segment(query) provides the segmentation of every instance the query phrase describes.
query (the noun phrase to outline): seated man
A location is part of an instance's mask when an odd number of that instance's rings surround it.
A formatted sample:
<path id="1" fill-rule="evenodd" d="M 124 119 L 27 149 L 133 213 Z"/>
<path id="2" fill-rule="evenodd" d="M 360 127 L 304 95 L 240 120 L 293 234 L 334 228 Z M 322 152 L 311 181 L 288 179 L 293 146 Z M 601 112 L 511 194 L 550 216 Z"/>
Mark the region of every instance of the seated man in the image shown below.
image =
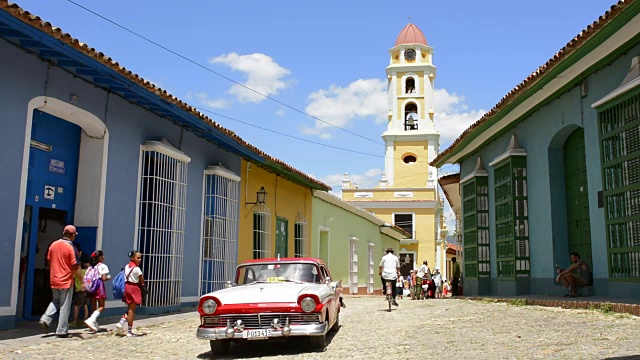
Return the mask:
<path id="1" fill-rule="evenodd" d="M 558 277 L 557 275 L 556 281 L 561 282 L 569 290 L 565 297 L 576 297 L 576 287 L 591 286 L 591 271 L 588 265 L 580 259 L 580 255 L 576 252 L 571 252 L 570 257 L 572 265 L 566 269 L 557 269 Z"/>

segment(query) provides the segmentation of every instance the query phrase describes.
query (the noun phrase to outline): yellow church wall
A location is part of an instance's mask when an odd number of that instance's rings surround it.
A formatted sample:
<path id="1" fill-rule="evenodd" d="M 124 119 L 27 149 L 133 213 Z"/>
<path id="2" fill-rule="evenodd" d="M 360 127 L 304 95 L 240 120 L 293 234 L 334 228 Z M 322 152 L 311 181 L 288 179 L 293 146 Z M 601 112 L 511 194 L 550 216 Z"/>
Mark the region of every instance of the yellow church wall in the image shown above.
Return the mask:
<path id="1" fill-rule="evenodd" d="M 428 175 L 428 141 L 422 141 L 420 142 L 396 142 L 394 145 L 394 187 L 404 188 L 412 188 L 410 187 L 421 188 L 426 187 L 426 182 Z M 417 160 L 414 164 L 404 164 L 403 157 L 409 154 L 416 156 Z"/>
<path id="2" fill-rule="evenodd" d="M 410 200 L 436 200 L 435 194 L 435 189 L 423 188 L 419 189 L 413 188 L 400 188 L 395 186 L 391 188 L 358 189 L 342 189 L 342 199 L 345 201 L 353 201 L 355 200 L 364 202 L 368 201 L 389 200 L 399 200 L 395 197 L 395 193 L 399 191 L 408 191 L 412 192 L 413 196 Z M 363 199 L 361 198 L 355 199 L 355 192 L 371 192 L 374 197 Z"/>
<path id="3" fill-rule="evenodd" d="M 262 185 L 267 192 L 266 205 L 271 212 L 270 225 L 270 242 L 271 256 L 275 256 L 276 218 L 281 217 L 288 220 L 287 233 L 287 257 L 293 257 L 295 249 L 294 230 L 298 210 L 307 219 L 306 254 L 311 254 L 311 243 L 309 231 L 312 227 L 311 221 L 312 217 L 312 191 L 304 187 L 287 180 L 243 159 L 242 163 L 240 207 L 238 253 L 238 262 L 253 259 L 253 212 L 256 205 L 244 203 L 256 201 L 256 193 Z M 250 169 L 246 170 L 249 164 Z"/>
<path id="4" fill-rule="evenodd" d="M 421 265 L 423 260 L 427 260 L 431 269 L 435 266 L 436 261 L 435 256 L 436 245 L 435 238 L 435 209 L 425 209 L 389 208 L 366 208 L 366 209 L 372 212 L 378 217 L 388 223 L 393 224 L 393 213 L 415 213 L 415 219 L 414 227 L 415 231 L 415 239 L 418 240 L 418 244 L 401 244 L 400 247 L 404 247 L 408 250 L 417 252 L 416 264 Z"/>
<path id="5" fill-rule="evenodd" d="M 392 62 L 393 64 L 397 64 L 400 63 L 400 51 L 395 51 L 393 52 L 392 53 Z"/>

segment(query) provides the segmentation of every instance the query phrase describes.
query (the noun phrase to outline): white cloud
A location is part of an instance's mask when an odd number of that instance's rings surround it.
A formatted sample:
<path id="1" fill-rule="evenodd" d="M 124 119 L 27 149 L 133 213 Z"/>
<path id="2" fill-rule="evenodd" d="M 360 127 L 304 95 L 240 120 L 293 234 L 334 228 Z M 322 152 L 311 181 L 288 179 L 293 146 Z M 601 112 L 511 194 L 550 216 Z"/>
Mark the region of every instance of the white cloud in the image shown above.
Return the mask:
<path id="1" fill-rule="evenodd" d="M 208 94 L 204 92 L 194 92 L 188 91 L 185 97 L 188 100 L 196 99 L 200 103 L 208 108 L 219 109 L 225 108 L 228 106 L 228 102 L 224 99 L 221 98 L 215 99 L 210 98 Z"/>
<path id="2" fill-rule="evenodd" d="M 290 85 L 285 78 L 291 72 L 277 63 L 271 57 L 261 53 L 256 53 L 245 55 L 241 55 L 234 52 L 210 59 L 210 63 L 217 63 L 229 66 L 233 70 L 245 73 L 246 80 L 241 84 L 264 95 L 270 96 L 277 95 L 281 90 L 285 89 Z M 266 99 L 265 97 L 235 83 L 228 92 L 241 102 L 245 102 L 258 103 Z"/>
<path id="3" fill-rule="evenodd" d="M 382 169 L 377 168 L 373 168 L 361 174 L 349 174 L 348 176 L 352 183 L 356 182 L 359 188 L 371 188 L 377 185 L 381 177 Z M 342 184 L 342 180 L 345 178 L 344 173 L 338 173 L 322 176 L 318 179 L 332 187 L 334 194 L 340 196 L 341 192 Z"/>
<path id="4" fill-rule="evenodd" d="M 441 137 L 440 141 L 442 150 L 447 147 L 465 130 L 474 122 L 481 118 L 485 111 L 481 109 L 473 110 L 469 110 L 465 102 L 465 98 L 455 93 L 450 93 L 445 89 L 436 89 L 434 96 L 434 109 L 435 111 L 434 118 L 436 129 L 440 132 Z"/>
<path id="5" fill-rule="evenodd" d="M 275 113 L 275 115 L 281 117 L 285 115 L 286 113 L 286 112 L 285 108 L 282 107 L 278 109 Z"/>
<path id="6" fill-rule="evenodd" d="M 387 82 L 382 79 L 360 79 L 343 88 L 333 84 L 326 90 L 319 90 L 308 96 L 309 103 L 305 110 L 309 115 L 314 116 L 338 127 L 346 127 L 355 120 L 363 118 L 371 117 L 378 123 L 383 123 L 387 121 L 388 104 L 387 91 Z M 483 115 L 485 111 L 481 109 L 469 109 L 464 97 L 455 93 L 451 93 L 445 89 L 436 89 L 434 96 L 435 121 L 436 127 L 441 135 L 440 143 L 444 146 L 448 146 L 469 126 Z M 330 138 L 331 125 L 316 120 L 314 127 L 303 127 L 303 134 L 317 134 L 322 138 Z"/>
<path id="7" fill-rule="evenodd" d="M 344 87 L 332 85 L 326 90 L 319 90 L 309 95 L 308 99 L 309 103 L 305 110 L 307 114 L 311 115 L 338 127 L 345 127 L 355 119 L 371 117 L 378 123 L 385 122 L 388 104 L 387 95 L 387 81 L 380 79 L 359 79 Z M 304 134 L 318 134 L 323 138 L 327 138 L 331 125 L 316 120 L 314 126 L 302 128 Z"/>

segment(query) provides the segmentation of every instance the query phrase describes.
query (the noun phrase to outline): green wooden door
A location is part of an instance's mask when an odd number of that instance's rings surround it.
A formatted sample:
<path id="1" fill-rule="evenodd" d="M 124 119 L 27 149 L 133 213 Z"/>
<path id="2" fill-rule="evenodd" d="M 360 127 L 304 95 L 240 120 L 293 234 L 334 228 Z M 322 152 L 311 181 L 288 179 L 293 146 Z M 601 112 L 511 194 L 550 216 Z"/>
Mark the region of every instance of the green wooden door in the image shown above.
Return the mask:
<path id="1" fill-rule="evenodd" d="M 275 252 L 276 256 L 284 257 L 288 257 L 288 220 L 284 218 L 276 217 L 276 241 Z"/>
<path id="2" fill-rule="evenodd" d="M 584 136 L 584 129 L 578 129 L 573 132 L 566 141 L 564 147 L 565 180 L 567 207 L 568 233 L 568 240 L 569 252 L 578 252 L 583 260 L 592 267 L 591 240 L 590 233 L 588 185 L 586 163 Z"/>

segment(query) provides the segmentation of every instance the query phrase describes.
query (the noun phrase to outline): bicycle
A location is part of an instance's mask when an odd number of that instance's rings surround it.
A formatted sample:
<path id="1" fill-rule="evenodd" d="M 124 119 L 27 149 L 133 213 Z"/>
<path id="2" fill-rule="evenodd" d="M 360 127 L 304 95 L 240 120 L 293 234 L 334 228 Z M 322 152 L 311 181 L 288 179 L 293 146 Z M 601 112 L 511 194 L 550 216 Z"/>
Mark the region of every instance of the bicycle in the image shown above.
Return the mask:
<path id="1" fill-rule="evenodd" d="M 393 297 L 392 291 L 392 287 L 391 280 L 387 280 L 385 281 L 386 285 L 386 296 L 388 303 L 388 312 L 391 312 Z"/>

